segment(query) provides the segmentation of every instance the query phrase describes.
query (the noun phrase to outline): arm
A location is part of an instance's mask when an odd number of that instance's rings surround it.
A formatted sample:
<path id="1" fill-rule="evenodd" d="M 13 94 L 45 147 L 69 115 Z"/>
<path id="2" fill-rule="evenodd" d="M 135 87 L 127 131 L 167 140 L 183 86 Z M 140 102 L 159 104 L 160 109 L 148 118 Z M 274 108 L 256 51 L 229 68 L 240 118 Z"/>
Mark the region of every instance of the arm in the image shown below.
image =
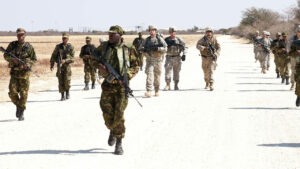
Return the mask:
<path id="1" fill-rule="evenodd" d="M 55 63 L 56 61 L 57 63 L 58 50 L 59 48 L 57 44 L 51 56 L 50 61 L 50 68 L 53 68 Z"/>
<path id="2" fill-rule="evenodd" d="M 130 55 L 129 56 L 130 66 L 127 70 L 128 79 L 131 80 L 139 71 L 139 64 L 138 60 L 136 56 L 137 56 L 137 52 L 135 48 L 133 47 L 131 48 L 129 48 Z"/>
<path id="3" fill-rule="evenodd" d="M 74 48 L 71 44 L 70 47 L 70 54 L 69 52 L 70 57 L 67 57 L 65 62 L 68 64 L 69 64 L 74 62 L 74 58 L 75 52 Z"/>

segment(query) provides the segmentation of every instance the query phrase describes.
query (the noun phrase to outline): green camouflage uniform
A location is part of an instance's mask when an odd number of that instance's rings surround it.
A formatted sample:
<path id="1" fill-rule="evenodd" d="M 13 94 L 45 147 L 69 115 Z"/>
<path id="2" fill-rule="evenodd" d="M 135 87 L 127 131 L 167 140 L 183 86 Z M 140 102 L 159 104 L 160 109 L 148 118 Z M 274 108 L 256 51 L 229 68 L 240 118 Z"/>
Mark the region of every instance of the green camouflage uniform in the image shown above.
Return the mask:
<path id="1" fill-rule="evenodd" d="M 288 41 L 283 39 L 282 38 L 279 42 L 279 45 L 277 50 L 278 56 L 278 67 L 280 72 L 280 76 L 283 78 L 288 78 L 290 77 L 289 73 L 290 67 L 290 60 L 288 56 L 287 49 L 287 45 Z M 282 50 L 284 47 L 285 51 Z"/>
<path id="2" fill-rule="evenodd" d="M 58 57 L 61 57 L 61 60 L 65 59 L 66 61 L 65 63 L 61 65 L 61 74 L 58 70 L 56 74 L 56 75 L 58 78 L 59 88 L 59 92 L 62 93 L 69 90 L 70 88 L 71 74 L 72 76 L 71 66 L 71 62 L 72 64 L 74 60 L 74 56 L 75 50 L 74 52 L 74 48 L 69 42 L 66 46 L 62 43 L 57 45 L 56 46 L 52 54 L 50 61 L 51 68 L 53 68 L 55 63 L 57 63 Z"/>
<path id="3" fill-rule="evenodd" d="M 22 69 L 20 63 L 16 65 L 12 60 L 12 59 L 9 54 L 5 53 L 4 55 L 5 61 L 6 59 L 9 63 L 9 67 L 11 68 L 10 73 L 11 77 L 9 85 L 9 93 L 8 93 L 11 100 L 16 106 L 23 110 L 27 109 L 26 108 L 26 104 L 28 95 L 28 93 L 30 82 L 29 80 L 30 72 L 29 70 Z M 36 61 L 36 55 L 34 49 L 30 43 L 26 42 L 23 44 L 19 44 L 18 41 L 14 41 L 9 44 L 7 48 L 7 52 L 10 52 L 19 58 L 24 62 L 25 62 L 28 67 L 32 67 L 33 65 Z"/>
<path id="4" fill-rule="evenodd" d="M 145 39 L 143 38 L 138 38 L 140 37 L 136 38 L 135 38 L 133 42 L 133 44 L 135 48 L 136 49 L 140 49 L 140 46 L 144 43 Z M 144 56 L 143 58 L 143 53 L 138 50 L 137 51 L 137 58 L 139 62 L 139 66 L 142 67 L 143 67 L 143 62 Z"/>
<path id="5" fill-rule="evenodd" d="M 89 83 L 91 79 L 92 83 L 95 83 L 96 80 L 95 69 L 92 65 L 90 59 L 91 58 L 86 58 L 83 56 L 88 55 L 90 56 L 95 49 L 95 46 L 93 45 L 86 45 L 81 48 L 81 51 L 79 56 L 83 59 L 84 65 L 84 69 L 85 77 L 84 75 L 85 83 Z"/>
<path id="6" fill-rule="evenodd" d="M 279 73 L 280 72 L 279 67 L 279 63 L 280 65 L 279 60 L 279 52 L 278 54 L 279 47 L 280 39 L 276 39 L 272 41 L 271 46 L 272 53 L 274 54 L 274 58 L 275 68 L 276 73 Z"/>
<path id="7" fill-rule="evenodd" d="M 295 94 L 298 96 L 300 96 L 300 84 L 299 86 L 300 82 L 300 56 L 297 51 L 298 50 L 300 50 L 300 39 L 296 38 L 294 38 L 296 39 L 292 42 L 289 54 L 292 58 L 295 58 L 296 62 L 295 71 L 295 75 L 294 79 L 296 83 L 296 87 Z"/>
<path id="8" fill-rule="evenodd" d="M 108 78 L 108 74 L 101 73 L 101 76 L 105 78 L 104 82 L 102 84 L 102 92 L 100 102 L 100 106 L 102 110 L 105 123 L 107 127 L 111 132 L 112 136 L 118 138 L 123 138 L 125 134 L 124 116 L 124 112 L 127 106 L 128 102 L 128 98 L 125 97 L 125 89 L 116 79 L 111 82 L 113 83 L 108 83 L 106 79 Z M 127 70 L 128 80 L 132 79 L 138 72 L 139 68 L 138 61 L 136 57 L 136 51 L 134 47 L 133 48 L 129 47 L 123 43 L 117 46 L 109 43 L 110 42 L 104 42 L 96 49 L 96 53 L 100 56 L 104 57 L 104 58 L 119 74 L 123 76 L 125 72 L 124 73 L 123 58 L 123 53 L 122 48 L 125 47 L 125 56 L 127 61 L 127 65 L 128 69 Z M 98 68 L 99 62 L 93 60 L 93 65 Z"/>

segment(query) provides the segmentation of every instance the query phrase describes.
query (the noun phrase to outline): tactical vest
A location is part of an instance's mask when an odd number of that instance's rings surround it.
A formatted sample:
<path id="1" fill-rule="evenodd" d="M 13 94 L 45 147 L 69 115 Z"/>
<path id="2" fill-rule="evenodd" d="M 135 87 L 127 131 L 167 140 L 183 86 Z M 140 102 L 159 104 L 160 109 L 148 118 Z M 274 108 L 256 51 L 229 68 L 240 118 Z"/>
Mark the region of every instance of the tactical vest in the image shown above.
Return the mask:
<path id="1" fill-rule="evenodd" d="M 165 40 L 168 46 L 167 53 L 168 56 L 179 56 L 182 51 L 183 51 L 183 47 L 181 46 L 180 41 L 178 37 L 175 37 L 175 39 L 173 39 L 170 37 L 166 38 Z"/>
<path id="2" fill-rule="evenodd" d="M 58 53 L 59 51 L 60 56 L 62 59 L 66 59 L 71 56 L 72 50 L 71 45 L 69 42 L 66 46 L 66 48 L 63 44 L 62 42 L 60 45 L 59 43 Z"/>
<path id="3" fill-rule="evenodd" d="M 11 43 L 12 47 L 12 50 L 10 52 L 14 54 L 25 63 L 31 59 L 29 53 L 29 52 L 32 48 L 32 47 L 29 42 L 25 42 L 22 47 L 19 47 L 18 41 L 15 41 Z M 9 64 L 9 67 L 15 69 L 13 70 L 18 70 L 18 67 L 20 66 L 13 64 Z"/>

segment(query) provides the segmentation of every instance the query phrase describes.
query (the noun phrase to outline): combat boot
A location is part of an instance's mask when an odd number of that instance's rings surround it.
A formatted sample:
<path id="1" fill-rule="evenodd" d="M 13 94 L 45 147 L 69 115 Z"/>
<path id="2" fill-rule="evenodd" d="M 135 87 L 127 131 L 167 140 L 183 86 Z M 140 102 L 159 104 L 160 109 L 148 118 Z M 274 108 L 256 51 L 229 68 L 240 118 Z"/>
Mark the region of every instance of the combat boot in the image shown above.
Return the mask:
<path id="1" fill-rule="evenodd" d="M 166 91 L 170 90 L 170 81 L 166 81 L 167 84 L 166 85 L 164 89 L 164 91 Z"/>
<path id="2" fill-rule="evenodd" d="M 285 80 L 286 79 L 282 77 L 282 82 L 280 83 L 284 84 Z"/>
<path id="3" fill-rule="evenodd" d="M 289 85 L 290 84 L 289 79 L 289 77 L 287 77 L 286 80 L 286 85 Z"/>
<path id="4" fill-rule="evenodd" d="M 147 91 L 145 94 L 145 95 L 147 98 L 151 98 L 151 91 Z"/>
<path id="5" fill-rule="evenodd" d="M 89 90 L 89 83 L 85 83 L 84 91 L 85 90 Z"/>
<path id="6" fill-rule="evenodd" d="M 155 96 L 158 97 L 159 95 L 159 88 L 157 87 L 155 87 Z"/>
<path id="7" fill-rule="evenodd" d="M 296 101 L 296 106 L 299 107 L 300 105 L 300 97 L 298 95 Z"/>
<path id="8" fill-rule="evenodd" d="M 123 153 L 122 142 L 122 138 L 117 138 L 115 149 L 115 150 L 114 154 L 117 155 L 123 155 L 124 151 Z"/>
<path id="9" fill-rule="evenodd" d="M 210 91 L 213 91 L 214 90 L 213 83 L 214 82 L 210 82 Z"/>
<path id="10" fill-rule="evenodd" d="M 20 116 L 20 109 L 17 105 L 16 107 L 16 117 L 19 118 Z"/>
<path id="11" fill-rule="evenodd" d="M 24 119 L 24 109 L 21 109 L 19 110 L 20 114 L 18 118 L 19 121 L 23 121 Z"/>
<path id="12" fill-rule="evenodd" d="M 277 74 L 277 78 L 280 78 L 280 75 L 278 71 Z"/>
<path id="13" fill-rule="evenodd" d="M 290 90 L 294 90 L 294 84 L 296 83 L 292 82 Z"/>
<path id="14" fill-rule="evenodd" d="M 175 81 L 174 91 L 175 90 L 179 90 L 179 89 L 178 85 L 179 81 Z"/>
<path id="15" fill-rule="evenodd" d="M 95 89 L 95 82 L 96 81 L 92 82 L 92 87 L 90 88 Z"/>
<path id="16" fill-rule="evenodd" d="M 69 89 L 68 91 L 67 89 L 66 94 L 66 99 L 70 99 Z"/>
<path id="17" fill-rule="evenodd" d="M 264 74 L 266 74 L 266 71 L 263 67 L 262 72 Z"/>
<path id="18" fill-rule="evenodd" d="M 61 94 L 61 101 L 67 100 L 66 99 L 63 91 Z"/>
<path id="19" fill-rule="evenodd" d="M 204 89 L 209 89 L 209 87 L 210 87 L 208 82 L 206 82 L 206 85 Z"/>
<path id="20" fill-rule="evenodd" d="M 113 138 L 112 133 L 111 131 L 108 139 L 108 145 L 111 146 L 115 145 L 116 141 L 116 137 L 114 137 Z"/>

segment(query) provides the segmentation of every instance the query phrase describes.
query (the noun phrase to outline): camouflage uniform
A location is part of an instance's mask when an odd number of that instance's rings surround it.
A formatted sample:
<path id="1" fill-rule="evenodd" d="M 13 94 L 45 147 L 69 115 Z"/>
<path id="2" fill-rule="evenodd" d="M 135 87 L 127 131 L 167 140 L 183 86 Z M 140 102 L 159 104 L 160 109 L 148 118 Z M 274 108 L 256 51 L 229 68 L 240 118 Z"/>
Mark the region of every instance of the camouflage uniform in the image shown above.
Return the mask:
<path id="1" fill-rule="evenodd" d="M 151 92 L 154 84 L 156 95 L 159 90 L 160 86 L 160 82 L 161 70 L 163 58 L 164 55 L 167 50 L 167 45 L 163 38 L 158 35 L 157 36 L 153 38 L 150 36 L 146 39 L 144 43 L 141 47 L 146 57 L 146 68 L 145 72 L 147 75 L 146 84 L 146 88 L 147 92 Z M 158 50 L 154 50 L 150 48 L 156 45 L 157 49 Z"/>
<path id="2" fill-rule="evenodd" d="M 294 57 L 290 57 L 291 71 L 291 86 L 290 90 L 294 90 L 295 83 L 295 79 L 296 69 L 295 71 L 296 65 L 296 58 Z M 292 36 L 289 40 L 288 46 L 288 50 L 290 50 L 290 49 L 292 42 L 298 39 L 296 35 L 294 36 Z"/>
<path id="3" fill-rule="evenodd" d="M 50 64 L 51 68 L 53 68 L 55 63 L 57 63 L 59 56 L 61 59 L 61 60 L 65 59 L 65 63 L 63 64 L 61 64 L 61 73 L 58 71 L 57 70 L 56 76 L 58 77 L 58 81 L 59 85 L 58 84 L 59 90 L 59 92 L 63 94 L 65 92 L 66 92 L 68 96 L 68 93 L 71 86 L 70 85 L 72 72 L 71 69 L 71 65 L 74 61 L 74 56 L 75 50 L 74 52 L 74 48 L 69 42 L 66 46 L 62 43 L 57 45 L 56 46 L 53 52 L 50 60 Z"/>
<path id="4" fill-rule="evenodd" d="M 90 56 L 93 52 L 95 50 L 95 46 L 91 44 L 92 45 L 84 45 L 81 49 L 80 55 L 78 56 L 83 59 L 84 65 L 84 74 L 85 72 L 84 79 L 85 79 L 84 81 L 87 85 L 90 81 L 91 79 L 93 85 L 94 83 L 95 85 L 96 78 L 95 73 L 95 69 L 92 65 L 90 59 L 91 58 L 87 58 L 83 57 L 86 55 Z"/>
<path id="5" fill-rule="evenodd" d="M 119 138 L 123 138 L 125 134 L 124 116 L 124 112 L 126 108 L 128 103 L 128 99 L 125 95 L 125 89 L 115 78 L 110 84 L 107 80 L 108 74 L 100 73 L 105 79 L 102 85 L 102 92 L 100 102 L 100 106 L 103 112 L 103 116 L 105 123 L 106 127 L 110 130 L 113 137 Z M 136 57 L 136 51 L 134 47 L 127 46 L 123 43 L 117 46 L 109 43 L 110 42 L 103 42 L 96 50 L 97 54 L 104 57 L 107 62 L 121 75 L 123 76 L 125 72 L 124 73 L 123 60 L 123 55 L 122 48 L 125 47 L 125 55 L 127 62 L 126 66 L 128 67 L 127 72 L 126 72 L 130 81 L 133 77 L 137 74 L 139 70 L 138 61 Z M 97 66 L 100 62 L 95 62 L 93 66 Z"/>
<path id="6" fill-rule="evenodd" d="M 9 62 L 10 74 L 11 76 L 9 86 L 9 92 L 8 94 L 12 102 L 16 105 L 17 109 L 17 116 L 20 121 L 20 116 L 24 116 L 23 115 L 23 113 L 26 108 L 26 104 L 27 100 L 29 87 L 30 83 L 29 76 L 30 78 L 30 71 L 24 68 L 23 69 L 21 63 L 17 64 L 13 62 L 13 58 L 7 53 L 4 53 L 4 56 L 5 60 Z M 24 44 L 19 44 L 18 41 L 12 41 L 8 46 L 6 50 L 8 52 L 10 52 L 26 63 L 27 66 L 31 68 L 37 60 L 36 55 L 34 49 L 30 43 L 28 42 L 22 43 Z M 24 33 L 25 35 L 25 30 L 21 28 L 20 27 L 17 31 L 18 35 L 20 33 Z M 20 111 L 22 111 L 21 115 L 20 115 Z"/>
<path id="7" fill-rule="evenodd" d="M 133 42 L 133 46 L 134 45 L 136 49 L 140 49 L 141 45 L 143 44 L 145 40 L 144 38 L 138 38 L 140 37 L 136 38 L 135 38 Z M 137 50 L 137 56 L 139 63 L 139 65 L 142 71 L 143 63 L 144 59 L 143 54 L 141 51 Z"/>
<path id="8" fill-rule="evenodd" d="M 278 65 L 281 77 L 282 77 L 282 82 L 283 84 L 285 80 L 286 82 L 286 84 L 289 85 L 289 80 L 290 74 L 289 76 L 290 66 L 290 60 L 288 56 L 287 49 L 287 45 L 288 41 L 283 39 L 282 38 L 279 42 L 278 51 L 277 49 L 278 57 Z M 286 50 L 283 50 L 284 49 Z"/>
<path id="9" fill-rule="evenodd" d="M 256 62 L 258 59 L 259 61 L 259 53 L 257 40 L 258 42 L 261 38 L 261 36 L 256 36 L 254 39 L 254 44 L 253 42 L 254 46 L 254 52 Z"/>
<path id="10" fill-rule="evenodd" d="M 277 37 L 277 39 L 273 40 L 271 44 L 271 47 L 270 47 L 272 51 L 272 52 L 274 55 L 275 71 L 277 73 L 277 77 L 278 79 L 280 74 L 279 67 L 279 55 L 278 50 L 279 50 L 278 46 L 279 48 L 280 37 L 278 37 L 279 36 L 281 36 L 281 34 L 277 33 Z"/>
<path id="11" fill-rule="evenodd" d="M 260 64 L 261 62 L 262 73 L 266 73 L 266 70 L 268 70 L 270 66 L 270 52 L 264 51 L 266 50 L 261 46 L 259 48 Z M 268 38 L 263 38 L 258 41 L 263 44 L 265 45 L 268 50 L 269 51 L 271 51 L 270 46 L 271 48 L 272 39 Z"/>
<path id="12" fill-rule="evenodd" d="M 215 37 L 209 38 L 205 35 L 204 37 L 197 42 L 197 44 L 196 48 L 201 51 L 200 52 L 202 57 L 202 68 L 204 72 L 204 79 L 206 83 L 206 87 L 207 89 L 210 85 L 210 89 L 213 90 L 214 77 L 213 74 L 216 68 L 216 61 L 218 60 L 214 60 L 210 53 L 210 52 L 207 46 L 207 43 L 212 45 L 214 47 L 215 51 L 213 51 L 216 56 L 218 57 L 220 53 L 221 48 Z"/>
<path id="13" fill-rule="evenodd" d="M 181 68 L 181 61 L 182 59 L 180 55 L 182 51 L 184 56 L 186 55 L 186 49 L 184 41 L 180 38 L 179 37 L 175 37 L 175 39 L 172 39 L 171 36 L 170 36 L 165 39 L 165 40 L 168 46 L 165 64 L 164 66 L 165 68 L 165 80 L 168 88 L 170 85 L 172 74 L 172 68 L 173 70 L 173 79 L 175 83 L 175 88 L 176 90 L 176 86 L 178 90 L 179 75 Z M 167 90 L 170 88 L 166 89 L 165 87 L 165 90 Z"/>

